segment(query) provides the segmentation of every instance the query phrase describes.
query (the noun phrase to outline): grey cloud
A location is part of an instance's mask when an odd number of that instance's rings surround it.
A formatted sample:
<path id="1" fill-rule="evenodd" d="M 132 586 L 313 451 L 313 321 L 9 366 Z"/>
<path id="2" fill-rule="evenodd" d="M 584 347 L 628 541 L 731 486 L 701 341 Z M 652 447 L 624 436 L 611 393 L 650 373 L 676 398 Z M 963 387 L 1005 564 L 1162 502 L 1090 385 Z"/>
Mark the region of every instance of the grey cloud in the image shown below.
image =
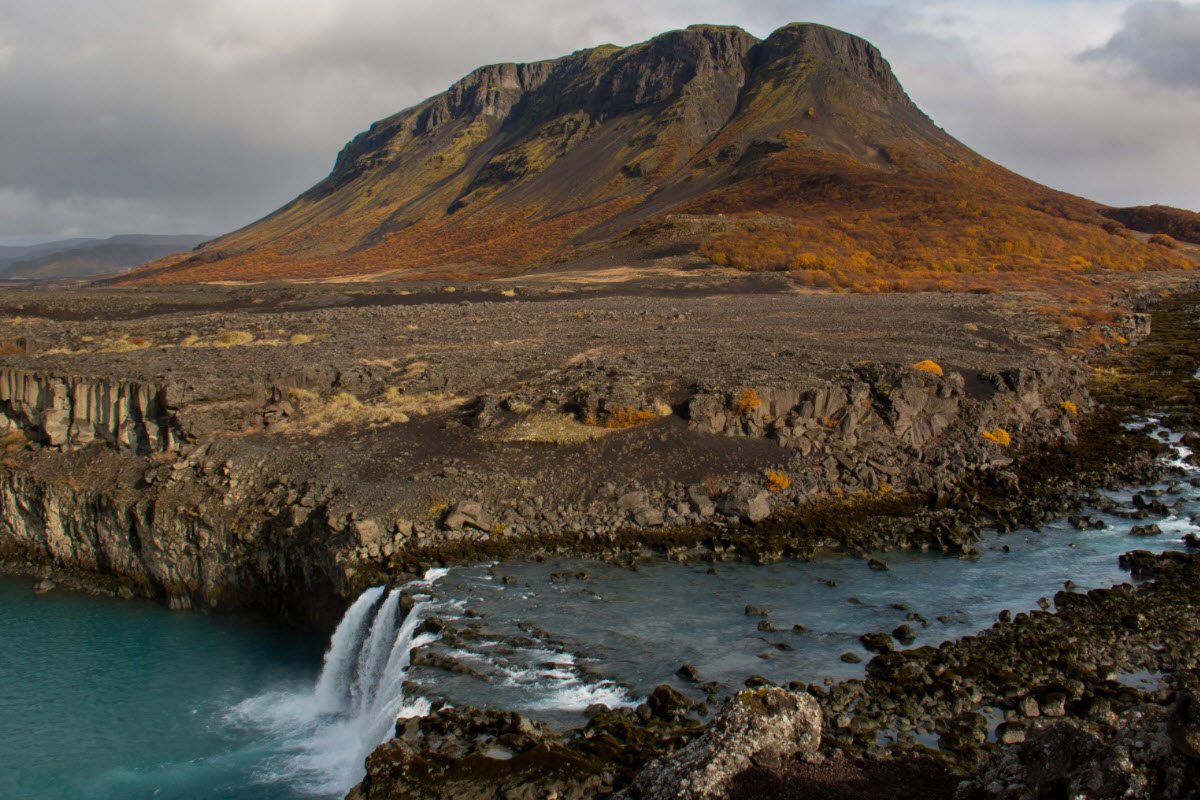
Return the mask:
<path id="1" fill-rule="evenodd" d="M 1116 62 L 1129 66 L 1142 76 L 1162 85 L 1200 89 L 1200 5 L 1186 4 L 1172 0 L 1152 0 L 1138 3 L 1125 12 L 1122 27 L 1103 46 L 1084 52 L 1083 59 Z"/>

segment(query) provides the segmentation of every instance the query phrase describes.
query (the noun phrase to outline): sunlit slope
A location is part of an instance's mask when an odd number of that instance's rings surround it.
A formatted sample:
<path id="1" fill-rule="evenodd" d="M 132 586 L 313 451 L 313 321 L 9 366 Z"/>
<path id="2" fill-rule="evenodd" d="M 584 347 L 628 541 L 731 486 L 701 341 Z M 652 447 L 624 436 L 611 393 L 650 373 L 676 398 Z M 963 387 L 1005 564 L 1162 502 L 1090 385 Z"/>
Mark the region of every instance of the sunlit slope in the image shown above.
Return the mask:
<path id="1" fill-rule="evenodd" d="M 914 276 L 941 271 L 1138 269 L 1188 266 L 1192 263 L 1167 249 L 1123 238 L 1120 225 L 1099 215 L 1099 205 L 1047 189 L 995 166 L 944 133 L 910 101 L 878 50 L 860 38 L 819 25 L 792 24 L 761 41 L 736 27 L 696 26 L 626 48 L 602 46 L 550 61 L 482 67 L 434 98 L 372 125 L 343 149 L 329 177 L 272 215 L 190 252 L 146 265 L 127 280 L 149 282 L 335 277 L 395 271 L 410 277 L 502 276 L 615 249 L 623 259 L 648 259 L 664 253 L 701 252 L 723 266 L 821 273 L 810 282 L 861 283 L 863 275 Z"/>

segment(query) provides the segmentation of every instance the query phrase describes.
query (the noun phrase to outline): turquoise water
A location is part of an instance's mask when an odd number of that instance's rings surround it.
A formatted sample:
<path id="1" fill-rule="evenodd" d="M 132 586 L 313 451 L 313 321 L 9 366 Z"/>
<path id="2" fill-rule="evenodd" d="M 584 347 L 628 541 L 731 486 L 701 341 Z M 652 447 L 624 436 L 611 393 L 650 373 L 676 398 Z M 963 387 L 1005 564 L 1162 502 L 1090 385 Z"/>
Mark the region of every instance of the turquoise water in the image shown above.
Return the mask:
<path id="1" fill-rule="evenodd" d="M 633 705 L 664 681 L 694 693 L 674 672 L 686 661 L 724 692 L 736 690 L 748 675 L 811 682 L 862 675 L 863 665 L 842 663 L 844 651 L 868 659 L 857 638 L 867 631 L 890 631 L 914 612 L 917 644 L 935 644 L 989 627 L 1000 610 L 1030 610 L 1072 580 L 1081 589 L 1127 581 L 1115 558 L 1129 549 L 1177 549 L 1200 515 L 1200 490 L 1185 479 L 1152 488 L 1171 512 L 1142 520 L 1096 511 L 1106 530 L 1076 531 L 1065 521 L 980 541 L 981 556 L 973 562 L 935 553 L 886 554 L 891 569 L 876 573 L 860 558 L 833 557 L 765 566 L 725 562 L 709 574 L 706 565 L 651 562 L 637 570 L 575 559 L 467 566 L 435 571 L 402 589 L 372 588 L 353 604 L 328 643 L 235 619 L 168 611 L 154 604 L 31 591 L 31 581 L 0 578 L 0 800 L 240 799 L 341 798 L 361 778 L 363 757 L 388 736 L 396 716 L 423 713 L 433 701 L 512 709 L 563 726 L 579 723 L 589 704 Z M 456 673 L 409 659 L 422 649 L 469 668 Z M 1132 525 L 1155 522 L 1163 529 L 1159 536 L 1131 537 Z M 761 617 L 746 615 L 746 604 L 765 606 L 772 629 L 760 630 Z M 1105 493 L 1121 509 L 1133 509 L 1133 494 L 1124 491 Z M 402 591 L 419 601 L 407 618 L 399 612 Z M 1187 479 L 1200 479 L 1200 471 L 1175 459 Z"/>
<path id="2" fill-rule="evenodd" d="M 9 800 L 89 800 L 235 798 L 270 800 L 296 796 L 286 785 L 261 784 L 257 778 L 272 745 L 225 720 L 231 704 L 272 687 L 311 686 L 319 668 L 324 642 L 236 620 L 173 612 L 148 603 L 72 595 L 60 592 L 36 597 L 28 580 L 0 578 L 0 797 Z"/>

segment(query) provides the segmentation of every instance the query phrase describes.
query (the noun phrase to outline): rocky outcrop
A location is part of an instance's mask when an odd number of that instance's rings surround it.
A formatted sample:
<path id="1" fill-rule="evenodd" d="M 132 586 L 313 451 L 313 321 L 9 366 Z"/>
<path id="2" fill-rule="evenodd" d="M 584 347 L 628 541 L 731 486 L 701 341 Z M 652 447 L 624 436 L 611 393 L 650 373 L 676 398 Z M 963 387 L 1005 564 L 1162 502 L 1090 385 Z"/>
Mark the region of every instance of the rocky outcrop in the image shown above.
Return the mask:
<path id="1" fill-rule="evenodd" d="M 87 465 L 104 473 L 104 480 L 93 484 L 6 470 L 0 478 L 0 559 L 7 569 L 59 577 L 62 583 L 129 597 L 140 596 L 158 600 L 173 608 L 259 611 L 300 626 L 323 629 L 335 622 L 343 609 L 342 597 L 355 592 L 355 569 L 347 568 L 340 554 L 355 543 L 353 530 L 334 530 L 324 508 L 289 508 L 251 501 L 242 506 L 223 504 L 224 492 L 240 500 L 240 494 L 181 477 L 194 466 L 182 461 L 180 469 L 164 468 L 176 480 L 151 478 L 157 485 L 150 485 L 115 453 Z"/>
<path id="2" fill-rule="evenodd" d="M 4 367 L 0 372 L 0 427 L 6 432 L 19 431 L 58 450 L 72 450 L 98 441 L 121 451 L 142 454 L 173 451 L 178 448 L 181 438 L 180 427 L 166 388 L 130 381 L 72 376 L 57 376 Z"/>
<path id="3" fill-rule="evenodd" d="M 514 713 L 442 706 L 424 717 L 398 720 L 395 737 L 376 748 L 367 758 L 365 779 L 349 793 L 350 800 L 493 800 L 497 798 L 588 798 L 611 795 L 618 785 L 627 785 L 636 770 L 657 757 L 676 750 L 699 732 L 702 723 L 689 715 L 693 703 L 675 689 L 660 685 L 638 709 L 596 707 L 584 729 L 563 735 Z"/>
<path id="4" fill-rule="evenodd" d="M 1000 751 L 987 759 L 975 774 L 959 788 L 955 800 L 1049 800 L 1060 797 L 1084 797 L 1094 800 L 1183 800 L 1200 796 L 1200 756 L 1170 736 L 1176 714 L 1154 704 L 1136 707 L 1120 717 L 1105 735 L 1077 721 L 1056 722 L 1035 728 L 1022 743 Z"/>
<path id="5" fill-rule="evenodd" d="M 1088 406 L 1084 369 L 1047 362 L 1040 368 L 1026 368 L 974 376 L 970 392 L 964 375 L 952 371 L 942 376 L 926 370 L 884 365 L 866 365 L 807 389 L 758 387 L 732 392 L 711 392 L 694 395 L 688 404 L 689 423 L 694 430 L 728 435 L 772 438 L 782 447 L 805 454 L 857 447 L 874 441 L 895 450 L 926 447 L 958 421 L 984 429 L 1002 426 L 1015 431 L 1063 417 L 1062 401 L 1070 401 L 1077 408 Z"/>
<path id="6" fill-rule="evenodd" d="M 740 692 L 726 704 L 700 737 L 683 749 L 653 763 L 642 771 L 623 797 L 627 800 L 716 800 L 727 796 L 730 780 L 751 766 L 779 769 L 797 754 L 813 758 L 821 741 L 821 709 L 811 696 L 770 686 Z"/>

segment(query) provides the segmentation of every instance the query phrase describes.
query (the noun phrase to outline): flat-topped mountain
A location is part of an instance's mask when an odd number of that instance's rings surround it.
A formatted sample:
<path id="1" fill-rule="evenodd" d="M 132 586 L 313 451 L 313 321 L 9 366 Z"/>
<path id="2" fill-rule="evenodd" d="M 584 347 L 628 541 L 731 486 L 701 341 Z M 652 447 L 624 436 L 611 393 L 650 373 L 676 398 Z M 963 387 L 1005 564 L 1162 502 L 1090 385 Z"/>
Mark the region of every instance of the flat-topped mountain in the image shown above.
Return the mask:
<path id="1" fill-rule="evenodd" d="M 131 277 L 146 282 L 323 277 L 399 272 L 407 277 L 505 276 L 556 262 L 637 263 L 664 256 L 701 255 L 716 264 L 754 270 L 792 270 L 813 285 L 850 284 L 872 279 L 925 280 L 940 276 L 1053 267 L 1076 272 L 1090 268 L 1142 269 L 1191 266 L 1191 262 L 1170 250 L 1125 238 L 1121 224 L 1098 214 L 1102 206 L 1042 187 L 994 165 L 942 131 L 909 99 L 879 51 L 863 39 L 818 24 L 791 24 L 760 40 L 737 27 L 695 26 L 628 47 L 600 46 L 554 60 L 481 67 L 435 97 L 372 125 L 343 148 L 329 177 L 271 215 L 190 252 L 147 265 Z"/>

